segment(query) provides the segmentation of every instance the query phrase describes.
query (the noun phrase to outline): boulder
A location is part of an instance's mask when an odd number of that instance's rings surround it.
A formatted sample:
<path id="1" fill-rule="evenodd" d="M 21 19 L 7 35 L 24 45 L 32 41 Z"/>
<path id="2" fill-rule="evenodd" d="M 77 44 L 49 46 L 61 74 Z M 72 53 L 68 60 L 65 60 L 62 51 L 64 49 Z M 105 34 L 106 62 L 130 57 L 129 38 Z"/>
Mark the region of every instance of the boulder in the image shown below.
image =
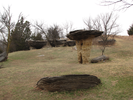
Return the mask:
<path id="1" fill-rule="evenodd" d="M 76 44 L 77 43 L 73 40 L 69 41 L 67 41 L 67 45 L 70 46 L 75 46 Z"/>
<path id="2" fill-rule="evenodd" d="M 98 44 L 101 45 L 114 45 L 116 41 L 117 40 L 111 39 L 110 39 L 106 41 L 98 41 Z"/>
<path id="3" fill-rule="evenodd" d="M 81 40 L 86 39 L 91 36 L 96 37 L 100 36 L 101 34 L 102 36 L 103 31 L 93 30 L 74 30 L 76 31 L 71 31 L 70 33 L 66 35 L 70 40 Z"/>
<path id="4" fill-rule="evenodd" d="M 60 40 L 56 40 L 56 45 L 59 46 L 66 46 L 67 45 L 66 41 L 68 41 L 66 39 L 62 39 Z"/>
<path id="5" fill-rule="evenodd" d="M 65 91 L 69 91 L 81 89 L 88 89 L 96 86 L 101 83 L 101 80 L 97 78 L 98 77 L 91 75 L 86 74 L 82 75 L 65 75 L 57 77 L 45 77 L 41 79 L 37 82 L 37 87 L 40 89 L 44 90 L 44 89 L 48 91 L 52 92 L 59 91 L 57 92 Z"/>
<path id="6" fill-rule="evenodd" d="M 40 49 L 45 46 L 46 46 L 47 42 L 45 41 L 35 40 L 37 41 L 28 41 L 29 46 L 32 47 L 37 48 L 35 49 Z"/>
<path id="7" fill-rule="evenodd" d="M 97 63 L 101 61 L 109 60 L 109 57 L 104 56 L 106 55 L 101 55 L 101 56 L 94 58 L 91 60 L 91 63 Z"/>
<path id="8" fill-rule="evenodd" d="M 0 55 L 0 62 L 7 60 L 7 52 L 6 51 L 2 53 Z"/>

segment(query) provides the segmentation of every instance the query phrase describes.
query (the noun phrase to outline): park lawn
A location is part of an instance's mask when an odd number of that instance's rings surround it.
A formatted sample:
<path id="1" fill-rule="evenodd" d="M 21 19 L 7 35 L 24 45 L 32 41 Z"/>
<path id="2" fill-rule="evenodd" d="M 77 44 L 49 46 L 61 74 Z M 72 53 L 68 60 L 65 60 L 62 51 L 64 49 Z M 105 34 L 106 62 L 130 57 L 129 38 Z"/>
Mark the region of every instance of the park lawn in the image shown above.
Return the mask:
<path id="1" fill-rule="evenodd" d="M 96 63 L 96 64 L 89 63 L 84 65 L 80 64 L 78 64 L 77 59 L 77 54 L 76 50 L 73 49 L 73 47 L 65 47 L 45 48 L 36 50 L 24 51 L 20 51 L 11 53 L 10 52 L 8 61 L 4 62 L 3 63 L 3 68 L 0 69 L 0 100 L 133 100 L 133 45 L 133 39 L 128 40 L 128 37 L 124 38 L 120 38 L 116 38 L 117 41 L 115 45 L 110 47 L 106 47 L 105 55 L 110 57 L 110 60 L 105 62 Z M 62 75 L 66 75 L 68 74 L 87 74 L 94 75 L 101 79 L 102 84 L 94 88 L 74 91 L 68 92 L 49 92 L 44 90 L 40 90 L 36 89 L 36 84 L 41 78 L 46 77 L 58 76 Z M 101 55 L 101 51 L 99 47 L 100 46 L 93 45 L 92 47 L 90 59 L 94 58 Z"/>

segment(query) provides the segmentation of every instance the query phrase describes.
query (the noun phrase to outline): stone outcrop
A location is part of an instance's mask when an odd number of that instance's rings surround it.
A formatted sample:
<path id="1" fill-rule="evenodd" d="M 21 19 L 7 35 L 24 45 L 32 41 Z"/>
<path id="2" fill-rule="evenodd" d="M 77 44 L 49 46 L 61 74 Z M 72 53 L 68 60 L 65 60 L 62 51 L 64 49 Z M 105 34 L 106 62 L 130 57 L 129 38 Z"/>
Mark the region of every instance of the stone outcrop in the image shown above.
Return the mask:
<path id="1" fill-rule="evenodd" d="M 65 42 L 67 43 L 67 46 L 75 46 L 76 44 L 77 43 L 73 40 Z"/>
<path id="2" fill-rule="evenodd" d="M 101 45 L 114 45 L 116 41 L 117 40 L 111 39 L 110 39 L 106 41 L 98 41 L 98 44 Z"/>
<path id="3" fill-rule="evenodd" d="M 53 47 L 57 46 L 55 47 L 64 46 L 75 46 L 76 44 L 74 40 L 68 41 L 65 39 L 63 40 L 54 40 L 56 41 L 52 40 L 49 40 L 51 46 Z M 48 41 L 41 41 L 37 40 L 39 41 L 28 41 L 29 46 L 35 48 L 35 49 L 39 49 L 45 46 L 46 46 L 47 42 Z"/>
<path id="4" fill-rule="evenodd" d="M 67 35 L 68 38 L 72 40 L 75 40 L 76 42 L 77 51 L 78 57 L 78 62 L 81 63 L 85 64 L 88 63 L 89 58 L 90 54 L 91 47 L 93 38 L 94 38 L 101 35 L 103 32 L 102 31 L 92 30 L 75 30 L 77 31 L 72 31 L 68 34 Z"/>
<path id="5" fill-rule="evenodd" d="M 27 41 L 29 46 L 37 49 L 41 49 L 42 47 L 46 45 L 47 42 L 45 41 Z"/>
<path id="6" fill-rule="evenodd" d="M 96 77 L 96 76 L 84 74 L 85 75 L 65 75 L 57 77 L 45 77 L 41 79 L 37 82 L 37 87 L 40 89 L 44 90 L 44 89 L 48 91 L 52 92 L 59 91 L 57 92 L 66 91 L 70 91 L 80 89 L 88 89 L 96 86 L 101 83 L 101 80 Z"/>

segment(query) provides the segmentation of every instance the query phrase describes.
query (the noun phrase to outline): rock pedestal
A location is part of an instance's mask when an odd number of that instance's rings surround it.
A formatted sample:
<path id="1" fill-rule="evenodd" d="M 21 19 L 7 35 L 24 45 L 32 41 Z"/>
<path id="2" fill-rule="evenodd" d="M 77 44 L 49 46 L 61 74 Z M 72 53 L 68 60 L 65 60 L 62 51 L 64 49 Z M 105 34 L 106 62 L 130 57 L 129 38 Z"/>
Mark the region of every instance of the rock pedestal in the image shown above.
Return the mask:
<path id="1" fill-rule="evenodd" d="M 37 82 L 37 87 L 44 90 L 48 90 L 48 91 L 52 92 L 59 91 L 57 92 L 66 91 L 70 91 L 80 89 L 87 89 L 93 87 L 94 87 L 102 82 L 101 81 L 101 80 L 96 77 L 97 76 L 90 75 L 84 74 L 86 75 L 65 75 L 58 77 L 45 77 L 41 79 Z"/>
<path id="2" fill-rule="evenodd" d="M 88 61 L 90 54 L 90 53 L 92 42 L 93 37 L 88 37 L 87 39 L 83 40 L 76 40 L 76 44 L 78 57 L 78 62 L 81 63 L 86 64 Z"/>
<path id="3" fill-rule="evenodd" d="M 78 62 L 81 63 L 85 64 L 88 63 L 89 58 L 90 54 L 91 47 L 93 38 L 94 38 L 101 35 L 103 32 L 102 31 L 92 30 L 77 30 L 75 31 L 71 31 L 67 36 L 69 39 L 77 41 L 76 42 L 77 51 L 78 57 Z"/>

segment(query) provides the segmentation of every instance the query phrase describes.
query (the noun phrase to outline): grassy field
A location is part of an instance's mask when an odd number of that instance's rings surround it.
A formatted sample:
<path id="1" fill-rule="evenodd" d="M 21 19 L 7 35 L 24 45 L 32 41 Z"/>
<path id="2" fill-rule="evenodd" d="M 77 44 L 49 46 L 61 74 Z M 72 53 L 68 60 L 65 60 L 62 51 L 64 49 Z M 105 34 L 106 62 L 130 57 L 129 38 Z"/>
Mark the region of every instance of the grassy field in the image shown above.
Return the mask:
<path id="1" fill-rule="evenodd" d="M 23 51 L 16 52 L 12 53 L 9 54 L 9 60 L 3 63 L 3 68 L 0 69 L 0 100 L 133 100 L 133 45 L 133 39 L 129 37 L 123 38 L 124 37 L 119 38 L 117 37 L 116 39 L 117 41 L 115 45 L 111 47 L 107 47 L 105 53 L 105 55 L 110 57 L 110 61 L 93 64 L 90 63 L 85 65 L 79 64 L 78 65 L 77 58 L 77 52 L 71 47 L 44 48 L 39 50 Z M 67 74 L 89 74 L 94 75 L 101 79 L 102 83 L 102 85 L 100 85 L 94 88 L 85 90 L 80 90 L 68 92 L 60 92 L 62 93 L 55 92 L 51 92 L 38 90 L 35 88 L 37 82 L 40 78 L 54 76 L 66 75 Z M 92 46 L 91 54 L 90 59 L 94 58 L 101 55 L 101 52 L 98 46 Z"/>

